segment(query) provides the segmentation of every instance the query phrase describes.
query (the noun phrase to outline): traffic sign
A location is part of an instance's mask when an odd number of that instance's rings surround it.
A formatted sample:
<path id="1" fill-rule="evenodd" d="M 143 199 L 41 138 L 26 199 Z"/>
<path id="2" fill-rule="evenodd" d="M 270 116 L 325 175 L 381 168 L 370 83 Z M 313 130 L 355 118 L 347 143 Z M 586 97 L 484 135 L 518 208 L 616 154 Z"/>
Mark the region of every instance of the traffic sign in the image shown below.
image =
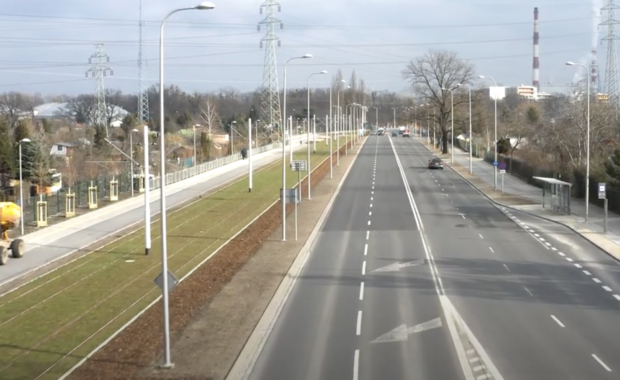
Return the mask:
<path id="1" fill-rule="evenodd" d="M 291 162 L 291 167 L 293 171 L 307 171 L 307 161 L 305 160 L 296 160 Z"/>
<path id="2" fill-rule="evenodd" d="M 505 174 L 506 172 L 506 170 L 504 169 L 500 169 L 499 172 L 501 174 Z"/>
<path id="3" fill-rule="evenodd" d="M 168 290 L 169 292 L 173 290 L 176 286 L 178 284 L 178 280 L 177 279 L 172 272 L 168 271 L 167 272 L 168 281 L 167 284 Z M 162 289 L 163 289 L 163 276 L 161 272 L 155 279 L 154 281 L 157 286 Z"/>
<path id="4" fill-rule="evenodd" d="M 598 183 L 598 199 L 606 199 L 606 183 Z"/>
<path id="5" fill-rule="evenodd" d="M 498 166 L 498 162 L 496 161 L 494 161 L 493 164 L 494 166 Z"/>
<path id="6" fill-rule="evenodd" d="M 501 163 L 500 161 L 498 167 L 501 171 L 505 171 L 506 169 L 506 164 L 503 160 Z"/>

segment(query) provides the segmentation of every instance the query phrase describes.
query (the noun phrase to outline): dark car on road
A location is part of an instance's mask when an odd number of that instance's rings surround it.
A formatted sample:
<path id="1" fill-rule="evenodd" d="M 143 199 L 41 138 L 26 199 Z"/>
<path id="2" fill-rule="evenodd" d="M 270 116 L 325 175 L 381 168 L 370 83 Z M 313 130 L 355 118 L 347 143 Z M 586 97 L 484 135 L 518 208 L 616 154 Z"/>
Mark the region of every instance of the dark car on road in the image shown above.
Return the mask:
<path id="1" fill-rule="evenodd" d="M 391 134 L 392 137 L 398 137 L 398 131 L 394 130 L 393 130 Z"/>
<path id="2" fill-rule="evenodd" d="M 443 167 L 443 162 L 440 158 L 436 157 L 432 157 L 434 158 L 429 159 L 428 164 L 428 169 L 439 169 L 443 170 L 444 166 Z"/>

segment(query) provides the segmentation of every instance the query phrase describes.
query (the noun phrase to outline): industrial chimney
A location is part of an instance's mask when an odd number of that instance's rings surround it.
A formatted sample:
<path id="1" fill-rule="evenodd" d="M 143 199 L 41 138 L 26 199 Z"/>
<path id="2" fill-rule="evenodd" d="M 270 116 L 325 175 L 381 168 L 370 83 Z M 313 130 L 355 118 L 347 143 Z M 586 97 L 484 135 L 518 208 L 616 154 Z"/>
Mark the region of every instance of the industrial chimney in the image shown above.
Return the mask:
<path id="1" fill-rule="evenodd" d="M 537 91 L 540 91 L 539 70 L 539 42 L 538 19 L 538 9 L 537 6 L 534 10 L 534 24 L 533 45 L 534 43 L 533 52 L 533 81 L 532 85 L 537 88 Z"/>

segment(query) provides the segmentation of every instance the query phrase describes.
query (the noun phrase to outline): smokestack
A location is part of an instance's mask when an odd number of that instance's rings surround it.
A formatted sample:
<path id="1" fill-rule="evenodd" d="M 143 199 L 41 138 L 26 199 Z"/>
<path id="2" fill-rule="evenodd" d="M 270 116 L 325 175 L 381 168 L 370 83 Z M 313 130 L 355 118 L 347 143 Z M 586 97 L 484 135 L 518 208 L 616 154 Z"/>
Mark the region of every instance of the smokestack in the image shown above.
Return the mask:
<path id="1" fill-rule="evenodd" d="M 538 19 L 538 9 L 536 6 L 534 9 L 534 24 L 533 45 L 534 43 L 533 52 L 533 86 L 537 88 L 537 91 L 540 91 L 539 70 L 539 42 Z"/>
<path id="2" fill-rule="evenodd" d="M 598 93 L 598 81 L 597 83 L 598 75 L 597 55 L 597 51 L 594 49 L 592 52 L 591 76 L 590 81 L 591 79 L 591 87 L 595 94 Z"/>

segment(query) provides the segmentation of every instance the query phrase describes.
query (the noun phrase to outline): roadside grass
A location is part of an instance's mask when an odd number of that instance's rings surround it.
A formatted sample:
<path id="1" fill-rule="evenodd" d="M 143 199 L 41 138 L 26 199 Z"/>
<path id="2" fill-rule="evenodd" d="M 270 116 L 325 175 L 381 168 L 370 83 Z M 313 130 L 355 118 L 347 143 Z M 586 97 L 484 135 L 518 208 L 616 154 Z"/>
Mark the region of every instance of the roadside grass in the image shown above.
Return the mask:
<path id="1" fill-rule="evenodd" d="M 149 256 L 144 255 L 144 228 L 140 229 L 52 272 L 0 298 L 0 379 L 12 380 L 57 379 L 157 297 L 161 293 L 152 280 L 160 273 L 160 223 L 158 219 L 152 225 L 152 250 Z M 168 213 L 168 267 L 179 279 L 224 243 L 277 199 L 281 181 L 281 160 L 254 173 L 253 191 L 249 194 L 247 176 L 210 195 L 176 211 Z M 317 152 L 311 156 L 313 168 L 329 156 L 329 148 L 322 144 L 317 144 Z M 287 188 L 297 184 L 297 174 L 289 169 L 287 173 Z M 303 150 L 294 154 L 294 159 L 305 160 L 307 153 Z"/>

